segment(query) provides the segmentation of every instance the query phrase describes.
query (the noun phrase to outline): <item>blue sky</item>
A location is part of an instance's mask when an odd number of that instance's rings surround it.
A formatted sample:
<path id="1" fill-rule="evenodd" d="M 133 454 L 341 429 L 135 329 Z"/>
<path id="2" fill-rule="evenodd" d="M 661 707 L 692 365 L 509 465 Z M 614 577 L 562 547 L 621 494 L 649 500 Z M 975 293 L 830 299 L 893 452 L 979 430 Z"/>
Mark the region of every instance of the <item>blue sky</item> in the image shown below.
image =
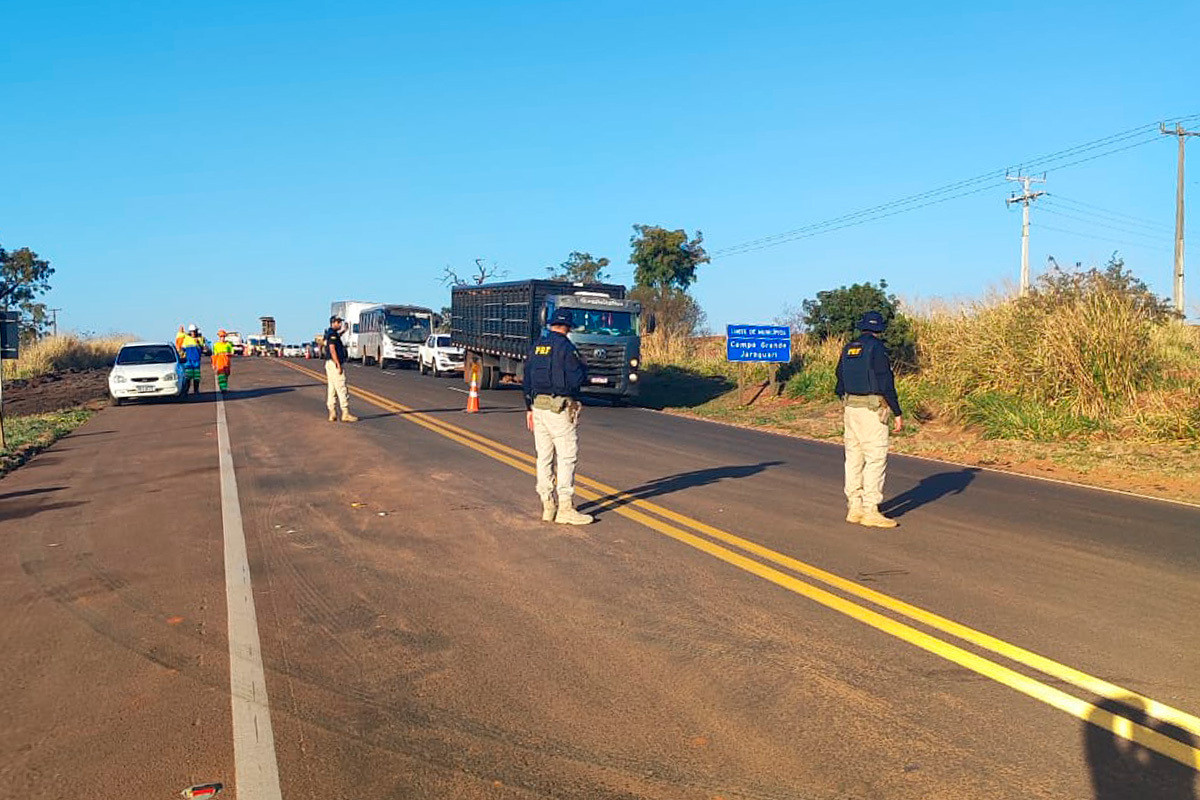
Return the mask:
<path id="1" fill-rule="evenodd" d="M 262 314 L 274 314 L 286 339 L 305 339 L 322 327 L 335 298 L 446 305 L 449 291 L 437 281 L 446 264 L 466 272 L 479 256 L 506 268 L 510 278 L 536 277 L 577 249 L 612 258 L 615 279 L 631 282 L 628 239 L 634 222 L 702 230 L 712 251 L 895 199 L 1164 118 L 1200 113 L 1197 3 L 906 4 L 876 3 L 515 3 L 231 2 L 141 4 L 49 1 L 6 5 L 0 16 L 0 98 L 7 113 L 0 135 L 0 245 L 33 247 L 58 269 L 48 300 L 66 328 L 167 338 L 182 321 L 251 331 Z M 971 298 L 1018 276 L 1020 222 L 1000 188 L 860 226 L 716 261 L 701 268 L 695 290 L 713 325 L 769 321 L 822 288 L 884 277 L 902 298 Z M 1034 206 L 1031 263 L 1040 272 L 1051 254 L 1062 264 L 1103 262 L 1115 248 L 1156 290 L 1169 295 L 1175 176 L 1175 141 L 1161 140 L 1051 174 L 1046 189 L 1076 206 Z M 1191 237 L 1188 308 L 1194 318 L 1200 304 L 1200 253 Z M 1200 138 L 1190 149 L 1189 200 L 1199 214 Z"/>

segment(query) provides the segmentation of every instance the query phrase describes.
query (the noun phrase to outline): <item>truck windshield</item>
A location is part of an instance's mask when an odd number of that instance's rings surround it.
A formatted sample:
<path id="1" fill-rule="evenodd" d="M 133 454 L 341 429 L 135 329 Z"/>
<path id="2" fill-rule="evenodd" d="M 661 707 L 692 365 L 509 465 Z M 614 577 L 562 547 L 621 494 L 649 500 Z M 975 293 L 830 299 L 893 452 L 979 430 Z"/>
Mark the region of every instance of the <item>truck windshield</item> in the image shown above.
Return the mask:
<path id="1" fill-rule="evenodd" d="M 594 309 L 570 308 L 574 323 L 572 329 L 572 333 L 617 336 L 637 336 L 637 318 L 633 313 L 625 311 L 614 311 Z"/>
<path id="2" fill-rule="evenodd" d="M 386 314 L 384 321 L 384 327 L 388 337 L 394 341 L 412 343 L 423 343 L 430 334 L 430 323 L 428 319 L 409 314 Z"/>

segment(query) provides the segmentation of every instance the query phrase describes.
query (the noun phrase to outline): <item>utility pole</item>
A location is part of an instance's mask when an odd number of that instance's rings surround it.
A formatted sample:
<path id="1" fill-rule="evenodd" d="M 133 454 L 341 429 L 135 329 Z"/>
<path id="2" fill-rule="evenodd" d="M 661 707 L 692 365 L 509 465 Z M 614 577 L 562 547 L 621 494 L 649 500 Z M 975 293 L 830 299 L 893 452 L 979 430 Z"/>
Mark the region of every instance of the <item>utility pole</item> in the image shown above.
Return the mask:
<path id="1" fill-rule="evenodd" d="M 1184 166 L 1186 137 L 1200 135 L 1200 131 L 1187 131 L 1177 122 L 1174 130 L 1168 130 L 1164 124 L 1160 122 L 1160 132 L 1165 135 L 1177 136 L 1178 142 L 1176 216 L 1176 228 L 1174 258 L 1174 304 L 1176 312 L 1182 316 L 1185 311 L 1184 280 Z"/>
<path id="2" fill-rule="evenodd" d="M 1006 180 L 1017 181 L 1022 184 L 1023 191 L 1021 195 L 1014 195 L 1006 200 L 1006 204 L 1021 203 L 1023 207 L 1022 214 L 1022 257 L 1020 279 L 1020 296 L 1025 296 L 1029 290 L 1029 229 L 1030 225 L 1029 210 L 1032 201 L 1045 194 L 1043 190 L 1031 191 L 1031 183 L 1044 183 L 1046 179 L 1044 172 L 1041 178 L 1021 175 L 1012 176 L 1006 174 Z"/>
<path id="3" fill-rule="evenodd" d="M 56 338 L 58 334 L 57 321 L 57 313 L 64 309 L 58 308 L 52 308 L 47 310 L 52 314 L 52 335 Z"/>

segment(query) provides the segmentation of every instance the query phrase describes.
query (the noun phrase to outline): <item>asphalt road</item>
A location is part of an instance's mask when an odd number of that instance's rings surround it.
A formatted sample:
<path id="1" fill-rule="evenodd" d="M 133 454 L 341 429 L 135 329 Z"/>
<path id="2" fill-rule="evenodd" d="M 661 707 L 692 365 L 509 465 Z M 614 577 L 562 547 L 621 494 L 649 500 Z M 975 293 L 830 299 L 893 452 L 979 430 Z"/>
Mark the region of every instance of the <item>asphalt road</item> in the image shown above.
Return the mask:
<path id="1" fill-rule="evenodd" d="M 465 415 L 461 381 L 350 366 L 357 426 L 326 422 L 319 362 L 237 361 L 220 434 L 213 399 L 108 409 L 0 484 L 0 534 L 9 547 L 0 567 L 0 680 L 7 689 L 0 724 L 0 782 L 14 798 L 171 797 L 190 785 L 219 780 L 239 800 L 286 798 L 1194 798 L 1200 724 L 1200 508 L 893 456 L 885 496 L 903 526 L 886 532 L 844 524 L 839 448 L 634 409 L 589 405 L 582 422 L 580 499 L 600 516 L 587 529 L 541 524 L 529 464 L 532 447 L 516 389 L 483 392 L 483 414 Z M 275 796 L 264 765 L 273 751 L 279 779 Z M 235 591 L 243 578 L 252 585 L 245 608 Z M 224 434 L 231 457 L 223 470 L 217 444 Z M 249 688 L 257 661 L 265 690 Z"/>

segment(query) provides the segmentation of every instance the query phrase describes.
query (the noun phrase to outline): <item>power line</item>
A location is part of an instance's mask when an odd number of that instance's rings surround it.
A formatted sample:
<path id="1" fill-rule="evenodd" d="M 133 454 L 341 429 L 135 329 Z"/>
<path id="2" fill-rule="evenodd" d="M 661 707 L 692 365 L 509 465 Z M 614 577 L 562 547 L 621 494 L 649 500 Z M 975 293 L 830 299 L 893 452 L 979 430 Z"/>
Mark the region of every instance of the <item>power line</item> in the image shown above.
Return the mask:
<path id="1" fill-rule="evenodd" d="M 1164 223 L 1154 222 L 1147 219 L 1110 210 L 1066 198 L 1054 193 L 1048 193 L 1045 203 L 1049 205 L 1062 208 L 1073 213 L 1084 214 L 1088 216 L 1123 225 L 1130 225 L 1158 231 L 1170 231 L 1172 227 Z"/>
<path id="2" fill-rule="evenodd" d="M 1084 239 L 1104 241 L 1145 249 L 1166 252 L 1170 252 L 1170 248 L 1165 247 L 1161 247 L 1114 238 L 1102 236 L 1050 226 L 1039 223 L 1037 226 L 1040 230 L 1052 231 L 1076 236 Z"/>
<path id="3" fill-rule="evenodd" d="M 991 183 L 1003 177 L 1010 170 L 995 170 L 946 185 L 784 232 L 758 238 L 715 250 L 710 254 L 713 259 L 742 254 L 881 219 L 983 191 L 994 187 Z M 1047 171 L 1063 169 L 1147 144 L 1156 139 L 1153 134 L 1158 123 L 1148 123 L 1098 139 L 1038 157 L 1022 164 L 1023 169 Z M 1200 114 L 1174 118 L 1179 121 L 1200 119 Z M 1082 154 L 1093 153 L 1088 156 L 1063 163 L 1057 163 Z M 977 187 L 966 191 L 957 191 L 972 186 Z"/>
<path id="4" fill-rule="evenodd" d="M 1106 229 L 1131 235 L 1147 237 L 1159 241 L 1165 240 L 1170 234 L 1166 231 L 1150 232 L 1122 227 L 1105 220 L 1096 220 L 1068 213 L 1050 208 L 1044 208 L 1042 212 L 1091 225 L 1102 226 Z"/>
<path id="5" fill-rule="evenodd" d="M 862 219 L 850 220 L 838 225 L 811 230 L 803 230 L 785 239 L 770 241 L 751 247 L 748 243 L 739 247 L 718 251 L 710 256 L 713 259 L 734 255 L 738 255 L 775 246 L 781 244 L 873 222 L 903 213 L 938 204 L 1004 186 L 1003 181 L 984 185 L 958 194 L 932 199 L 920 204 L 898 208 Z"/>

